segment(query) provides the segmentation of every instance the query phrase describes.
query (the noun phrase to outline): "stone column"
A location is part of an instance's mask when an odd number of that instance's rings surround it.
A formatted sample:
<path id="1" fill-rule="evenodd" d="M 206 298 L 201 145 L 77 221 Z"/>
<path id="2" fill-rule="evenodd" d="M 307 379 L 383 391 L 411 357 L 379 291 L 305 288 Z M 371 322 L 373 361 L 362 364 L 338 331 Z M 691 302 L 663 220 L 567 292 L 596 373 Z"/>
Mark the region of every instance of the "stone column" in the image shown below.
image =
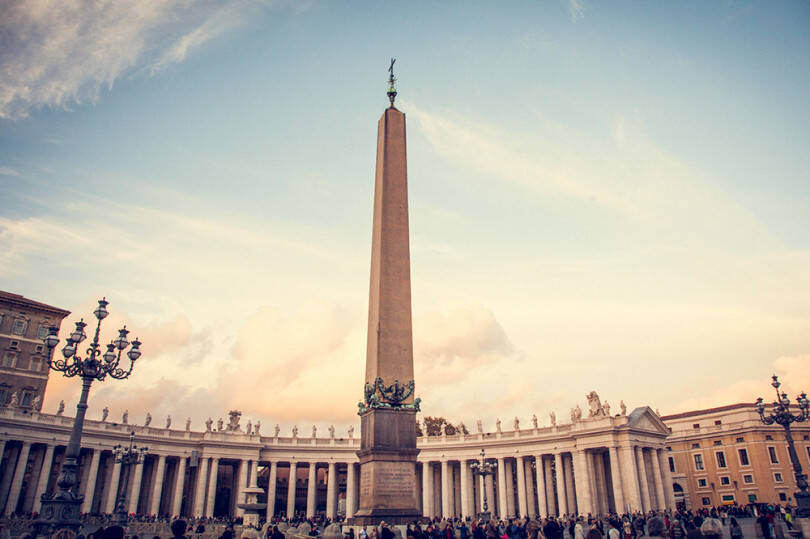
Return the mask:
<path id="1" fill-rule="evenodd" d="M 639 482 L 641 492 L 642 506 L 642 511 L 646 512 L 652 509 L 650 497 L 647 472 L 646 471 L 646 464 L 644 460 L 644 449 L 640 446 L 635 446 L 635 454 L 637 462 Z"/>
<path id="2" fill-rule="evenodd" d="M 207 490 L 207 503 L 206 501 L 204 516 L 210 517 L 214 517 L 216 495 L 218 484 L 218 478 L 219 458 L 215 457 L 211 460 L 210 471 L 210 477 Z"/>
<path id="3" fill-rule="evenodd" d="M 352 517 L 357 507 L 357 494 L 356 481 L 355 464 L 352 462 L 347 462 L 347 480 L 346 503 L 346 518 Z"/>
<path id="4" fill-rule="evenodd" d="M 165 455 L 158 455 L 157 465 L 155 470 L 151 496 L 149 514 L 159 516 L 160 505 L 165 467 Z"/>
<path id="5" fill-rule="evenodd" d="M 433 507 L 433 475 L 430 462 L 422 462 L 422 485 L 423 507 L 423 512 L 424 516 L 432 518 L 434 516 Z"/>
<path id="6" fill-rule="evenodd" d="M 85 483 L 82 488 L 84 499 L 80 509 L 82 513 L 90 513 L 93 501 L 97 477 L 101 454 L 100 450 L 89 449 L 92 453 Z"/>
<path id="7" fill-rule="evenodd" d="M 609 450 L 610 468 L 615 506 L 615 512 L 620 515 L 626 511 L 620 466 L 619 459 L 618 450 L 616 446 L 611 446 Z"/>
<path id="8" fill-rule="evenodd" d="M 178 461 L 175 480 L 175 486 L 173 495 L 171 512 L 172 516 L 178 516 L 179 518 L 182 509 L 183 493 L 185 484 L 186 462 L 186 457 L 180 457 Z"/>
<path id="9" fill-rule="evenodd" d="M 5 510 L 5 514 L 10 514 L 15 512 L 21 493 L 22 485 L 29 455 L 31 446 L 31 442 L 24 442 L 21 448 L 18 456 L 14 474 L 10 488 Z"/>
<path id="10" fill-rule="evenodd" d="M 592 455 L 592 461 L 593 465 L 595 489 L 594 490 L 596 501 L 595 505 L 598 513 L 604 514 L 608 512 L 609 499 L 607 489 L 606 477 L 603 458 L 601 452 L 594 451 Z"/>
<path id="11" fill-rule="evenodd" d="M 557 497 L 559 509 L 559 515 L 561 516 L 570 512 L 567 505 L 566 486 L 562 454 L 559 452 L 555 452 L 554 456 L 556 475 Z"/>
<path id="12" fill-rule="evenodd" d="M 208 458 L 200 457 L 199 462 L 197 478 L 195 490 L 195 498 L 193 508 L 193 517 L 201 517 L 204 515 L 207 480 L 208 470 Z"/>
<path id="13" fill-rule="evenodd" d="M 594 452 L 586 452 L 586 465 L 587 465 L 590 482 L 591 505 L 593 513 L 600 513 L 601 511 L 600 502 L 601 492 L 597 484 L 597 479 L 594 456 Z"/>
<path id="14" fill-rule="evenodd" d="M 657 510 L 662 511 L 666 509 L 666 502 L 663 483 L 663 475 L 660 464 L 660 460 L 658 454 L 659 450 L 652 448 L 650 452 L 653 469 L 654 484 L 656 491 Z"/>
<path id="15" fill-rule="evenodd" d="M 333 520 L 336 516 L 336 512 L 338 479 L 336 467 L 336 462 L 330 461 L 328 465 L 327 490 L 326 517 Z"/>
<path id="16" fill-rule="evenodd" d="M 290 472 L 288 482 L 287 509 L 286 507 L 287 520 L 291 519 L 295 513 L 295 509 L 296 487 L 297 483 L 296 478 L 296 462 L 294 461 L 289 462 L 290 468 Z"/>
<path id="17" fill-rule="evenodd" d="M 143 473 L 145 462 L 143 459 L 134 467 L 133 478 L 131 483 L 131 487 L 128 512 L 131 513 L 138 513 L 138 504 L 140 496 Z"/>
<path id="18" fill-rule="evenodd" d="M 107 486 L 107 495 L 105 512 L 110 514 L 114 512 L 117 501 L 119 484 L 121 471 L 121 462 L 114 462 L 111 472 L 109 482 Z"/>
<path id="19" fill-rule="evenodd" d="M 527 502 L 527 489 L 524 463 L 522 457 L 518 456 L 515 463 L 517 478 L 518 500 L 518 517 L 525 517 L 529 514 Z"/>
<path id="20" fill-rule="evenodd" d="M 550 515 L 547 508 L 547 492 L 545 474 L 545 466 L 543 460 L 544 460 L 542 455 L 537 455 L 535 458 L 535 469 L 537 477 L 538 512 L 539 516 L 544 518 Z"/>
<path id="21" fill-rule="evenodd" d="M 497 464 L 498 481 L 497 485 L 498 495 L 498 516 L 505 518 L 508 514 L 508 508 L 507 501 L 505 460 L 502 456 L 497 459 L 498 466 Z"/>
<path id="22" fill-rule="evenodd" d="M 585 450 L 581 449 L 575 452 L 574 461 L 574 469 L 577 503 L 577 507 L 580 514 L 585 515 L 593 513 L 593 509 L 590 488 L 591 483 L 587 461 L 587 455 Z"/>
<path id="23" fill-rule="evenodd" d="M 573 514 L 577 514 L 576 498 L 574 486 L 573 465 L 573 456 L 569 453 L 567 457 L 563 454 L 563 473 L 566 486 L 566 500 L 569 513 Z"/>
<path id="24" fill-rule="evenodd" d="M 506 476 L 507 509 L 507 513 L 510 517 L 516 514 L 515 504 L 514 481 L 513 464 L 511 460 L 505 460 L 506 468 L 505 474 Z"/>
<path id="25" fill-rule="evenodd" d="M 237 504 L 246 502 L 244 490 L 247 486 L 248 476 L 250 472 L 251 461 L 246 459 L 240 460 L 239 468 L 239 472 L 236 499 Z M 237 517 L 244 517 L 244 509 L 240 508 L 235 503 L 234 511 Z"/>
<path id="26" fill-rule="evenodd" d="M 628 445 L 621 447 L 621 453 L 623 477 L 623 485 L 625 489 L 625 498 L 626 502 L 630 507 L 631 512 L 641 511 L 641 497 L 634 448 Z"/>
<path id="27" fill-rule="evenodd" d="M 311 518 L 315 516 L 316 492 L 316 483 L 317 479 L 316 466 L 316 462 L 310 462 L 309 465 L 308 481 L 307 486 L 307 497 L 306 514 L 307 518 Z"/>
<path id="28" fill-rule="evenodd" d="M 442 518 L 448 518 L 451 516 L 449 504 L 450 504 L 450 500 L 449 489 L 450 489 L 448 473 L 448 461 L 445 459 L 441 459 L 441 501 L 442 505 L 441 510 L 441 514 Z"/>
<path id="29" fill-rule="evenodd" d="M 258 485 L 258 470 L 259 462 L 250 460 L 250 469 L 249 478 L 247 486 L 250 487 Z"/>
<path id="30" fill-rule="evenodd" d="M 470 492 L 471 488 L 468 473 L 470 469 L 468 463 L 462 458 L 460 461 L 460 479 L 461 501 L 461 506 L 460 511 L 462 520 L 468 516 L 473 516 L 470 508 L 470 504 L 472 496 Z"/>
<path id="31" fill-rule="evenodd" d="M 488 509 L 494 518 L 497 514 L 497 502 L 495 494 L 494 475 L 490 474 L 485 477 L 485 484 L 484 489 L 486 493 L 486 497 L 488 501 Z"/>
<path id="32" fill-rule="evenodd" d="M 554 516 L 558 514 L 557 509 L 557 503 L 554 490 L 554 477 L 550 458 L 544 460 L 546 481 L 546 499 L 549 515 Z"/>
<path id="33" fill-rule="evenodd" d="M 537 515 L 537 503 L 534 490 L 535 486 L 534 478 L 531 466 L 531 457 L 528 459 L 524 459 L 523 464 L 525 481 L 526 485 L 527 503 L 528 516 L 533 517 Z"/>
<path id="34" fill-rule="evenodd" d="M 277 479 L 278 462 L 271 460 L 268 465 L 269 471 L 267 497 L 266 520 L 269 523 L 274 516 L 275 510 Z"/>
<path id="35" fill-rule="evenodd" d="M 676 509 L 676 504 L 674 496 L 672 473 L 670 469 L 668 460 L 666 453 L 663 449 L 658 449 L 657 452 L 660 467 L 663 472 L 664 488 L 664 492 L 667 508 L 667 509 L 674 510 Z"/>
<path id="36" fill-rule="evenodd" d="M 32 508 L 32 512 L 40 513 L 41 505 L 41 497 L 46 491 L 52 467 L 53 457 L 55 446 L 49 444 L 46 448 L 38 480 Z M 2 458 L 3 447 L 0 444 L 0 458 Z"/>

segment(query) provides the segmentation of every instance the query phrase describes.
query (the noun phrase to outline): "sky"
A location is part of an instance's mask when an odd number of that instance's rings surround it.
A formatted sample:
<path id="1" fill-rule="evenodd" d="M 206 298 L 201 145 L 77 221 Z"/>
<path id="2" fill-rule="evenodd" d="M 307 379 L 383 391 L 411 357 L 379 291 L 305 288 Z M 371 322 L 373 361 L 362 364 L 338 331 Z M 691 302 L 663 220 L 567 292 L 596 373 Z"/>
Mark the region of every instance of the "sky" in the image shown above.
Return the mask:
<path id="1" fill-rule="evenodd" d="M 87 417 L 98 418 L 106 405 L 114 421 L 127 409 L 131 422 L 140 423 L 148 410 L 159 424 L 170 414 L 177 426 L 190 416 L 195 430 L 236 408 L 248 419 L 289 429 L 356 425 L 364 371 L 377 118 L 388 104 L 385 96 L 388 61 L 396 56 L 397 107 L 406 113 L 416 388 L 425 414 L 493 429 L 495 419 L 563 417 L 593 389 L 612 405 L 649 406 L 666 414 L 769 396 L 769 375 L 780 374 L 790 394 L 810 388 L 810 6 L 800 1 L 597 2 L 585 0 L 514 2 L 141 1 L 15 0 L 0 3 L 0 289 L 71 310 L 61 335 L 80 317 L 90 318 L 98 297 L 111 301 L 102 334 L 108 340 L 124 322 L 144 344 L 131 379 L 94 384 Z M 43 409 L 76 404 L 80 383 L 52 373 Z"/>

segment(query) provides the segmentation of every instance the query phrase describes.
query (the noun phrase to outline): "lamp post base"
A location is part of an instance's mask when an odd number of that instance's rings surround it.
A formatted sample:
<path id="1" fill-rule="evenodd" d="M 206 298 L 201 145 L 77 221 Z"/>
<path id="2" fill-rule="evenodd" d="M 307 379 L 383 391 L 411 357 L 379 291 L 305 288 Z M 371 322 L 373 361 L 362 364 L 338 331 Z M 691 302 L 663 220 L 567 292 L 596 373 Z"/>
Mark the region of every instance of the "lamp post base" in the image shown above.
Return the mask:
<path id="1" fill-rule="evenodd" d="M 60 529 L 69 529 L 78 533 L 81 526 L 80 513 L 81 505 L 83 501 L 83 496 L 78 496 L 69 491 L 67 492 L 62 492 L 60 497 L 46 498 L 44 494 L 41 500 L 41 506 L 40 517 L 35 521 L 34 525 L 37 535 L 50 535 L 54 532 Z"/>
<path id="2" fill-rule="evenodd" d="M 810 519 L 810 491 L 805 490 L 796 492 L 794 494 L 796 501 L 796 509 L 793 515 L 797 518 L 806 519 Z"/>

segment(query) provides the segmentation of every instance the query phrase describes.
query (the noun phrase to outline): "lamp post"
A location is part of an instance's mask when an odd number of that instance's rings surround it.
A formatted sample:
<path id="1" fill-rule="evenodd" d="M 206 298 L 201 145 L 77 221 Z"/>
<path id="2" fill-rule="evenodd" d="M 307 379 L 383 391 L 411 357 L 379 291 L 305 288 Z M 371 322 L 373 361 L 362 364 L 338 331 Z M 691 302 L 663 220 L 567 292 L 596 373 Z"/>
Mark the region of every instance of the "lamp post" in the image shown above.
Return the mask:
<path id="1" fill-rule="evenodd" d="M 113 448 L 113 454 L 116 462 L 121 464 L 122 482 L 121 480 L 120 493 L 112 519 L 113 524 L 126 528 L 128 520 L 128 512 L 126 506 L 126 496 L 130 471 L 130 466 L 139 464 L 145 457 L 148 451 L 147 447 L 139 447 L 134 444 L 135 431 L 130 433 L 129 447 L 124 447 L 119 444 Z"/>
<path id="2" fill-rule="evenodd" d="M 57 490 L 53 493 L 47 493 L 42 495 L 40 517 L 35 524 L 38 533 L 45 534 L 58 529 L 67 528 L 78 532 L 81 523 L 79 518 L 83 496 L 77 492 L 80 445 L 90 386 L 94 380 L 102 381 L 108 376 L 117 379 L 129 378 L 136 360 L 141 356 L 140 343 L 137 338 L 130 343 L 127 339 L 128 331 L 125 326 L 118 331 L 118 338 L 106 345 L 106 351 L 102 352 L 102 346 L 99 341 L 101 321 L 109 314 L 106 308 L 109 302 L 104 298 L 99 301 L 94 314 L 98 321 L 93 340 L 87 349 L 84 358 L 78 355 L 78 347 L 86 338 L 85 328 L 87 324 L 81 319 L 68 337 L 65 345 L 61 351 L 64 359 L 54 358 L 53 352 L 59 341 L 57 327 L 50 327 L 44 342 L 48 348 L 49 368 L 62 373 L 67 378 L 78 376 L 82 379 L 82 388 L 71 433 L 60 472 L 57 479 Z M 125 370 L 121 364 L 121 355 L 128 348 L 129 367 Z"/>
<path id="3" fill-rule="evenodd" d="M 482 511 L 478 515 L 479 520 L 487 522 L 491 519 L 491 516 L 488 507 L 485 482 L 486 476 L 495 474 L 497 467 L 497 461 L 487 461 L 485 457 L 485 452 L 483 448 L 480 453 L 480 461 L 471 463 L 471 466 L 473 474 L 481 477 L 481 491 L 483 495 L 483 502 Z"/>
<path id="4" fill-rule="evenodd" d="M 781 384 L 776 375 L 773 375 L 771 384 L 775 389 L 777 398 L 773 403 L 773 410 L 769 415 L 765 414 L 766 406 L 761 397 L 757 399 L 756 406 L 762 422 L 767 425 L 775 423 L 782 425 L 784 429 L 790 457 L 793 467 L 796 483 L 799 490 L 795 494 L 797 507 L 795 516 L 801 518 L 810 518 L 810 492 L 808 488 L 807 475 L 803 473 L 791 433 L 790 426 L 793 422 L 803 422 L 810 418 L 810 404 L 804 391 L 796 399 L 799 413 L 795 414 L 790 411 L 791 402 L 786 393 L 780 393 L 779 389 Z"/>

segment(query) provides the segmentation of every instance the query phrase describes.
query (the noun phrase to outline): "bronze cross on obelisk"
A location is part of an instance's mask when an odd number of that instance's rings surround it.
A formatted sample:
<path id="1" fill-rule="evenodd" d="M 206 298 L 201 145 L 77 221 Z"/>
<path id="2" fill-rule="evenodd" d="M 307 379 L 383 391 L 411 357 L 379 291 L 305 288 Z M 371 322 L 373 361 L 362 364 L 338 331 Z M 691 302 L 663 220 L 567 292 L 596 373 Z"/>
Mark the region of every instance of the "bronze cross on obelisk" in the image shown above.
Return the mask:
<path id="1" fill-rule="evenodd" d="M 396 60 L 395 58 L 391 58 L 391 62 L 388 70 L 389 72 L 389 86 L 387 94 L 392 108 L 394 107 L 394 101 L 397 94 L 395 86 L 396 79 L 393 72 L 394 64 Z"/>

